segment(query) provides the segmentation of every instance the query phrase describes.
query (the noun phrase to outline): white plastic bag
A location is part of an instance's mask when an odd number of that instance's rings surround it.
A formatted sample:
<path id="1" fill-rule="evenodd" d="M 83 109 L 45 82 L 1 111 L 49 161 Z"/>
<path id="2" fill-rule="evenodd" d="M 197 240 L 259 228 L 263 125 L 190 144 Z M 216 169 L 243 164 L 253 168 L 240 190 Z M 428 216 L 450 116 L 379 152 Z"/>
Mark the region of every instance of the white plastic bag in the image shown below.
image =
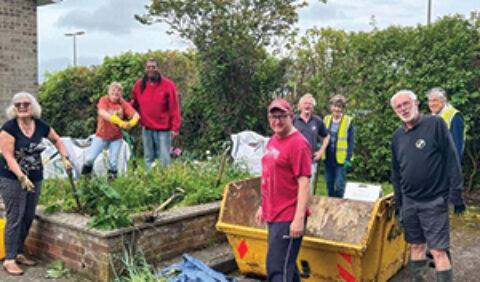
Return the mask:
<path id="1" fill-rule="evenodd" d="M 255 175 L 261 175 L 261 159 L 264 153 L 269 138 L 263 136 L 256 133 L 252 131 L 243 131 L 237 134 L 232 134 L 231 137 L 233 143 L 231 153 L 235 163 L 239 164 L 249 171 L 251 173 Z"/>
<path id="2" fill-rule="evenodd" d="M 77 178 L 81 173 L 87 148 L 91 145 L 91 141 L 94 135 L 92 135 L 86 139 L 77 139 L 69 137 L 61 137 L 61 138 L 65 145 L 67 153 L 74 167 L 74 174 Z M 60 155 L 57 155 L 47 163 L 44 166 L 44 178 L 58 177 L 61 178 L 67 177 L 66 173 L 63 168 Z M 124 174 L 127 172 L 128 162 L 130 155 L 130 151 L 126 142 L 123 139 L 118 158 L 118 174 Z M 108 148 L 104 148 L 95 161 L 93 169 L 93 173 L 100 175 L 105 174 L 108 170 Z M 42 161 L 53 154 L 57 151 L 56 147 L 47 139 L 43 139 L 43 142 L 47 149 L 42 152 Z"/>

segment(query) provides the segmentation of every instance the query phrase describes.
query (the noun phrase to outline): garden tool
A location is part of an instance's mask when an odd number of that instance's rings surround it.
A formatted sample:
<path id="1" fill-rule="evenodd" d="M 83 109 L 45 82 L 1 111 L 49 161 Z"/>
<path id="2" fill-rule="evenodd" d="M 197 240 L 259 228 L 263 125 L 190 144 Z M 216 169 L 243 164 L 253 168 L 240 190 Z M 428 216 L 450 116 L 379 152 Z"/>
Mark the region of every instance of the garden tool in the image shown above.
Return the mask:
<path id="1" fill-rule="evenodd" d="M 315 195 L 317 190 L 317 186 L 320 173 L 320 160 L 318 160 L 317 163 L 317 168 L 315 176 L 313 182 L 314 180 L 313 189 L 313 195 Z"/>
<path id="2" fill-rule="evenodd" d="M 67 169 L 66 172 L 68 176 L 69 180 L 70 181 L 73 192 L 74 197 L 78 208 L 79 212 L 83 213 L 83 209 L 80 203 L 77 193 L 76 188 L 74 183 L 73 174 L 73 169 L 71 168 L 69 169 Z"/>
<path id="3" fill-rule="evenodd" d="M 229 142 L 224 143 L 224 145 L 226 148 L 222 154 L 221 160 L 219 168 L 219 173 L 216 182 L 215 188 L 216 188 L 220 185 L 223 172 L 227 155 L 231 147 L 229 143 Z"/>
<path id="4" fill-rule="evenodd" d="M 172 195 L 152 212 L 152 214 L 146 218 L 146 222 L 150 222 L 150 223 L 154 222 L 157 217 L 158 217 L 158 213 L 165 209 L 175 198 L 181 194 L 185 193 L 185 190 L 179 187 L 177 187 L 174 191 Z"/>
<path id="5" fill-rule="evenodd" d="M 132 157 L 133 172 L 135 172 L 137 168 L 137 164 L 135 152 L 133 143 L 128 132 L 126 130 L 122 129 L 121 130 L 129 147 Z"/>
<path id="6" fill-rule="evenodd" d="M 45 165 L 58 155 L 59 153 L 57 150 L 56 152 L 46 158 L 42 161 L 42 165 L 44 166 Z"/>

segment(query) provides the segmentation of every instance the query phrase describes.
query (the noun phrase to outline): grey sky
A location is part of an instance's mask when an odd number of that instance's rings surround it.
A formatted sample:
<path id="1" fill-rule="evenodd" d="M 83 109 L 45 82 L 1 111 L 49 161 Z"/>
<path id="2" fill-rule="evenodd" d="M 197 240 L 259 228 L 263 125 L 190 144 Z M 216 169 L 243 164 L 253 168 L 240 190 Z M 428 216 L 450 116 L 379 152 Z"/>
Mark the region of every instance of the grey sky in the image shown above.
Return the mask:
<path id="1" fill-rule="evenodd" d="M 145 11 L 144 7 L 150 0 L 64 0 L 59 3 L 38 8 L 39 60 L 39 79 L 42 80 L 45 71 L 51 72 L 62 69 L 72 62 L 73 42 L 71 37 L 65 37 L 64 33 L 82 30 L 87 34 L 77 37 L 77 61 L 79 65 L 100 64 L 105 56 L 115 56 L 126 51 L 143 52 L 149 50 L 184 49 L 188 47 L 188 43 L 175 36 L 166 35 L 166 26 L 161 24 L 150 26 L 144 26 L 134 20 L 133 15 L 137 13 L 141 14 Z M 299 10 L 300 20 L 299 25 L 302 30 L 313 27 L 331 27 L 350 31 L 371 30 L 370 22 L 373 14 L 379 28 L 383 29 L 390 25 L 414 25 L 426 22 L 426 14 L 427 0 L 329 0 L 327 5 L 315 0 L 309 0 L 310 6 Z M 432 15 L 432 21 L 444 15 L 459 13 L 469 17 L 471 11 L 480 9 L 480 0 L 432 0 L 433 4 Z"/>

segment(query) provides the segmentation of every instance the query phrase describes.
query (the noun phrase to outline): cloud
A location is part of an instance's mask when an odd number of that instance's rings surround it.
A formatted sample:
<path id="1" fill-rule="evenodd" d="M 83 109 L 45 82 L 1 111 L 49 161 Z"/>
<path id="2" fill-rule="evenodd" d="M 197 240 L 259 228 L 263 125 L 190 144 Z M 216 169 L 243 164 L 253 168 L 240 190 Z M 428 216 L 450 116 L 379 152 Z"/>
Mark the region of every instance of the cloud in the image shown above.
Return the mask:
<path id="1" fill-rule="evenodd" d="M 299 13 L 300 19 L 307 21 L 318 21 L 335 20 L 344 19 L 347 17 L 344 11 L 340 10 L 338 5 L 328 3 L 324 4 L 317 1 L 302 9 Z"/>
<path id="2" fill-rule="evenodd" d="M 71 9 L 60 17 L 55 24 L 57 27 L 64 28 L 72 28 L 90 31 L 96 31 L 105 32 L 114 35 L 126 35 L 132 33 L 133 30 L 141 26 L 133 17 L 135 13 L 141 13 L 145 11 L 142 4 L 147 2 L 145 1 L 117 0 L 110 0 L 100 6 L 97 6 L 95 10 L 90 8 L 96 4 L 88 5 L 87 3 L 83 9 L 81 8 Z"/>
<path id="3" fill-rule="evenodd" d="M 302 28 L 308 28 L 313 26 L 322 27 L 330 26 L 339 29 L 344 29 L 350 31 L 368 30 L 372 28 L 370 25 L 372 15 L 375 16 L 376 21 L 379 28 L 385 28 L 389 25 L 393 24 L 408 25 L 414 25 L 419 22 L 425 13 L 421 10 L 427 5 L 421 1 L 415 0 L 346 0 L 328 1 L 326 5 L 318 2 L 318 0 L 310 0 L 310 5 L 300 12 L 300 24 Z"/>

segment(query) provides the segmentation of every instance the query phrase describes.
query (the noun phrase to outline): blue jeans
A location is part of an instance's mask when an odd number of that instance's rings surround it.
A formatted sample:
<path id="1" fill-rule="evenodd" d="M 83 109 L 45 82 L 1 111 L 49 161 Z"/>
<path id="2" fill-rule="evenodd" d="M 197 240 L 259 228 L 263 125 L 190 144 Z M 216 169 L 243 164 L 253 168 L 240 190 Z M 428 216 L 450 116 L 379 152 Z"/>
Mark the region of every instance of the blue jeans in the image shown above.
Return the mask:
<path id="1" fill-rule="evenodd" d="M 149 168 L 154 164 L 155 158 L 159 158 L 161 166 L 164 167 L 171 162 L 170 158 L 170 154 L 171 140 L 170 131 L 151 130 L 143 127 L 143 138 L 144 154 L 144 158 L 147 168 Z"/>
<path id="2" fill-rule="evenodd" d="M 89 166 L 93 166 L 94 162 L 97 157 L 103 150 L 107 145 L 109 149 L 108 162 L 108 169 L 112 171 L 118 171 L 118 158 L 123 139 L 122 138 L 114 140 L 105 140 L 95 136 L 92 143 L 86 151 L 85 156 L 85 161 L 84 165 Z"/>
<path id="3" fill-rule="evenodd" d="M 334 165 L 324 162 L 324 173 L 327 186 L 328 196 L 331 197 L 336 197 L 341 198 L 343 197 L 345 188 L 346 170 L 343 164 L 342 165 L 338 164 Z"/>

